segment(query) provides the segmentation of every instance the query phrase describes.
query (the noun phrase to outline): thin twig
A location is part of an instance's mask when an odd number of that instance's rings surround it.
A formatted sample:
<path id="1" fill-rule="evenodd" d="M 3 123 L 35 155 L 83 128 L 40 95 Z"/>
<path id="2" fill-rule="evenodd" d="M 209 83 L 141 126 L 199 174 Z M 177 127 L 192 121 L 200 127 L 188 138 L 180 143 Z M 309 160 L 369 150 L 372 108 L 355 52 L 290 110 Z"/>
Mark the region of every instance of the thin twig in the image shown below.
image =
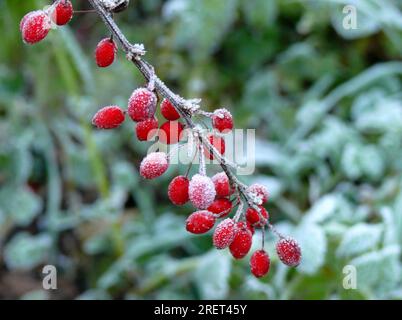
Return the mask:
<path id="1" fill-rule="evenodd" d="M 128 59 L 137 67 L 147 81 L 153 81 L 155 89 L 161 96 L 169 100 L 178 112 L 188 128 L 195 129 L 196 125 L 191 118 L 195 109 L 199 114 L 198 107 L 198 101 L 187 100 L 174 93 L 156 74 L 152 65 L 142 58 L 145 53 L 144 47 L 139 44 L 131 44 L 113 19 L 113 15 L 102 5 L 102 0 L 88 0 L 91 5 L 101 18 L 118 43 L 126 54 Z M 231 185 L 238 190 L 239 194 L 243 197 L 249 206 L 255 208 L 263 220 L 259 208 L 255 203 L 253 199 L 247 191 L 247 186 L 241 182 L 231 170 L 231 163 L 210 143 L 208 139 L 200 135 L 200 142 L 213 154 L 228 177 Z M 191 110 L 190 105 L 194 110 Z"/>

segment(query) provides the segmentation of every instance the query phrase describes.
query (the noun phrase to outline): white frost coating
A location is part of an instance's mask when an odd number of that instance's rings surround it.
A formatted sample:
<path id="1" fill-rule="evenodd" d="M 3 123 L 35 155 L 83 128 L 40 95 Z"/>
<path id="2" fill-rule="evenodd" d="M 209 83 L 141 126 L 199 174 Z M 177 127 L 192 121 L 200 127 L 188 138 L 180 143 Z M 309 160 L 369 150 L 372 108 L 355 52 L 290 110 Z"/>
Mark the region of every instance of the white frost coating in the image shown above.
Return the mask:
<path id="1" fill-rule="evenodd" d="M 233 118 L 232 117 L 231 113 L 228 110 L 224 108 L 221 108 L 214 111 L 214 116 L 219 117 L 217 118 L 224 119 L 226 116 L 229 119 Z"/>
<path id="2" fill-rule="evenodd" d="M 199 209 L 205 209 L 209 207 L 215 199 L 216 193 L 214 184 L 209 177 L 197 174 L 192 177 L 189 186 L 189 196 L 190 200 L 195 207 Z"/>
<path id="3" fill-rule="evenodd" d="M 218 249 L 223 249 L 229 246 L 233 241 L 235 237 L 237 229 L 232 219 L 228 218 L 226 218 L 226 219 L 219 223 L 214 232 L 213 237 L 213 242 L 214 246 Z"/>
<path id="4" fill-rule="evenodd" d="M 140 172 L 141 176 L 147 179 L 153 179 L 158 177 L 162 175 L 167 169 L 169 164 L 168 163 L 167 155 L 165 153 L 161 152 L 153 152 L 143 159 L 140 166 Z"/>
<path id="5" fill-rule="evenodd" d="M 260 184 L 256 183 L 248 187 L 246 191 L 257 205 L 260 205 L 264 203 L 268 200 L 269 196 L 269 193 L 266 187 Z"/>
<path id="6" fill-rule="evenodd" d="M 139 88 L 134 90 L 132 94 L 129 99 L 128 106 L 128 112 L 131 118 L 135 121 L 142 121 L 153 117 L 156 111 L 157 99 L 156 95 L 151 91 L 146 88 Z"/>

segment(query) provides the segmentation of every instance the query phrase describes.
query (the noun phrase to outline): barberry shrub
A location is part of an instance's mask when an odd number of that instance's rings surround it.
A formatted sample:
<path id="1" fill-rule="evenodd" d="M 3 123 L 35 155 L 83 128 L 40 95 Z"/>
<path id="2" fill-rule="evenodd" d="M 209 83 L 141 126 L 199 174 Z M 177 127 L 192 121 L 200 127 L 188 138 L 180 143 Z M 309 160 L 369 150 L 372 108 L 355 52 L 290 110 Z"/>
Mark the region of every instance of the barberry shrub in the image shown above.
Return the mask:
<path id="1" fill-rule="evenodd" d="M 300 247 L 294 239 L 286 238 L 276 231 L 270 222 L 269 214 L 263 206 L 270 199 L 266 186 L 259 184 L 248 186 L 241 182 L 234 172 L 234 167 L 225 157 L 225 135 L 233 130 L 234 122 L 231 114 L 226 108 L 220 108 L 211 113 L 200 110 L 199 100 L 186 100 L 173 93 L 157 76 L 152 66 L 141 57 L 145 54 L 142 46 L 129 44 L 113 20 L 112 12 L 120 11 L 99 0 L 89 0 L 95 10 L 109 26 L 112 35 L 100 41 L 95 49 L 95 63 L 102 68 L 110 66 L 115 60 L 118 43 L 128 57 L 139 69 L 147 80 L 145 86 L 134 89 L 128 100 L 127 111 L 114 105 L 101 108 L 94 116 L 91 123 L 99 129 L 115 129 L 122 125 L 127 115 L 135 124 L 135 132 L 139 141 L 148 141 L 156 137 L 161 144 L 169 145 L 190 146 L 190 141 L 196 145 L 196 154 L 199 158 L 199 172 L 189 177 L 188 174 L 176 177 L 170 182 L 167 193 L 168 197 L 174 205 L 183 205 L 189 202 L 196 210 L 188 216 L 185 225 L 187 231 L 194 234 L 204 234 L 212 230 L 212 245 L 219 250 L 228 249 L 235 259 L 243 259 L 251 250 L 256 227 L 260 230 L 262 248 L 251 253 L 250 264 L 251 273 L 257 277 L 266 276 L 270 267 L 270 258 L 264 248 L 265 233 L 272 230 L 274 236 L 280 237 L 276 248 L 280 261 L 293 268 L 300 263 L 301 255 Z M 34 11 L 24 16 L 20 24 L 23 40 L 30 44 L 37 43 L 46 37 L 53 23 L 59 26 L 67 24 L 73 16 L 73 7 L 70 1 L 58 0 L 46 11 Z M 142 178 L 147 180 L 159 178 L 169 169 L 171 154 L 158 150 L 147 154 L 139 165 L 139 172 Z M 223 171 L 211 177 L 207 174 L 206 159 L 217 161 Z M 209 120 L 210 132 L 205 133 L 196 119 L 203 116 Z M 155 116 L 161 98 L 160 112 L 167 121 L 160 125 Z M 187 136 L 181 134 L 188 128 Z"/>

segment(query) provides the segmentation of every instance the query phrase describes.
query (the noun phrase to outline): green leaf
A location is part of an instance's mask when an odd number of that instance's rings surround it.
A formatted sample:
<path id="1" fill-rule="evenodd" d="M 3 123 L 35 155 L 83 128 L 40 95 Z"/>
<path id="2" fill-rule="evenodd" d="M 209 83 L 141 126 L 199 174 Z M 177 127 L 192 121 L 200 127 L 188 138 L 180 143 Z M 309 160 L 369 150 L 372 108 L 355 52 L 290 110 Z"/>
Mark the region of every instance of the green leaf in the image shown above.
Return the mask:
<path id="1" fill-rule="evenodd" d="M 48 234 L 44 233 L 33 236 L 22 231 L 12 238 L 5 247 L 4 256 L 7 266 L 12 269 L 29 270 L 44 262 L 51 246 L 51 238 Z"/>
<path id="2" fill-rule="evenodd" d="M 298 226 L 295 232 L 295 237 L 299 242 L 302 252 L 302 261 L 298 268 L 298 271 L 308 274 L 314 274 L 324 264 L 325 260 L 325 256 L 327 248 L 327 240 L 324 231 L 318 225 L 306 222 L 305 222 Z"/>
<path id="3" fill-rule="evenodd" d="M 275 21 L 278 12 L 276 0 L 272 0 L 268 1 L 266 0 L 249 0 L 247 1 L 242 1 L 241 6 L 245 16 L 247 23 L 255 27 L 260 28 L 266 27 L 272 25 Z"/>
<path id="4" fill-rule="evenodd" d="M 349 264 L 355 266 L 357 271 L 357 286 L 359 289 L 364 288 L 369 288 L 373 289 L 378 286 L 378 290 L 384 293 L 389 290 L 398 286 L 398 281 L 400 281 L 401 266 L 399 262 L 400 248 L 397 244 L 392 246 L 389 246 L 381 250 L 364 254 L 350 261 Z"/>
<path id="5" fill-rule="evenodd" d="M 174 20 L 174 35 L 176 43 L 179 47 L 190 49 L 197 58 L 204 58 L 217 48 L 224 35 L 228 32 L 230 27 L 236 18 L 237 0 L 228 0 L 224 1 L 218 0 L 206 0 L 202 1 L 194 0 L 170 0 L 165 5 L 164 9 L 165 17 L 169 20 Z"/>
<path id="6" fill-rule="evenodd" d="M 17 189 L 11 188 L 5 188 L 0 191 L 0 206 L 3 207 L 4 212 L 7 216 L 13 220 L 16 225 L 21 226 L 25 226 L 29 225 L 32 221 L 40 212 L 42 208 L 42 203 L 41 199 L 34 193 L 27 188 L 23 187 Z"/>
<path id="7" fill-rule="evenodd" d="M 231 256 L 226 252 L 213 250 L 204 256 L 194 274 L 195 280 L 200 292 L 201 299 L 223 299 L 227 296 L 229 289 L 228 281 L 229 279 L 231 268 Z"/>
<path id="8" fill-rule="evenodd" d="M 346 231 L 339 246 L 338 245 L 337 254 L 340 257 L 349 257 L 358 254 L 360 254 L 374 248 L 379 244 L 383 230 L 383 225 L 378 224 L 376 225 L 370 225 L 365 223 L 361 223 L 354 226 Z"/>

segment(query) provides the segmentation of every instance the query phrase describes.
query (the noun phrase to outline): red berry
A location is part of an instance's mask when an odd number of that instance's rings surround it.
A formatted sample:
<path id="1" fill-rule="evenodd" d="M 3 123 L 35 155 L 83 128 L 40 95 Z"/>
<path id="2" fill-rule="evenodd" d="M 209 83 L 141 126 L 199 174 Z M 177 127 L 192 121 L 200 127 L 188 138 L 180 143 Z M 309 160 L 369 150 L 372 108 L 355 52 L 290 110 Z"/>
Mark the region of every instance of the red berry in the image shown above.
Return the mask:
<path id="1" fill-rule="evenodd" d="M 248 208 L 246 212 L 246 219 L 251 225 L 260 227 L 264 225 L 267 221 L 269 218 L 269 215 L 267 211 L 264 207 L 260 206 L 259 206 L 261 213 L 261 214 L 265 219 L 266 221 L 262 222 L 261 220 L 260 222 L 260 216 L 257 210 L 256 210 L 252 208 Z"/>
<path id="2" fill-rule="evenodd" d="M 213 182 L 209 177 L 197 174 L 192 177 L 192 178 L 189 184 L 189 196 L 190 200 L 194 206 L 198 209 L 205 209 L 209 207 L 215 199 L 216 193 Z"/>
<path id="3" fill-rule="evenodd" d="M 242 221 L 238 222 L 238 228 L 248 228 L 253 236 L 255 232 L 255 231 L 254 227 L 247 221 Z"/>
<path id="4" fill-rule="evenodd" d="M 228 110 L 224 109 L 216 109 L 212 117 L 212 123 L 214 128 L 221 132 L 227 131 L 225 132 L 227 132 L 233 129 L 233 121 L 231 113 Z"/>
<path id="5" fill-rule="evenodd" d="M 228 199 L 222 198 L 218 198 L 220 199 L 217 199 L 209 206 L 207 210 L 215 214 L 219 215 L 219 218 L 222 218 L 227 216 L 230 212 L 232 208 L 232 203 Z"/>
<path id="6" fill-rule="evenodd" d="M 59 26 L 67 24 L 72 18 L 73 14 L 73 7 L 71 1 L 67 0 L 59 0 L 56 5 L 51 15 L 52 20 Z"/>
<path id="7" fill-rule="evenodd" d="M 116 106 L 108 106 L 99 110 L 94 116 L 92 120 L 93 125 L 101 129 L 113 129 L 119 127 L 123 122 L 125 118 L 124 112 L 120 107 Z"/>
<path id="8" fill-rule="evenodd" d="M 24 41 L 29 44 L 33 44 L 38 42 L 44 39 L 48 34 L 51 28 L 51 21 L 48 15 L 42 10 L 37 10 L 39 11 L 34 11 L 27 14 L 23 17 L 20 23 L 20 28 L 22 35 Z"/>
<path id="9" fill-rule="evenodd" d="M 22 32 L 23 28 L 25 23 L 31 15 L 36 13 L 39 11 L 31 11 L 33 12 L 28 12 L 28 13 L 24 15 L 20 22 L 20 32 Z"/>
<path id="10" fill-rule="evenodd" d="M 213 235 L 213 242 L 214 246 L 218 249 L 223 249 L 229 246 L 233 241 L 235 237 L 236 231 L 236 226 L 232 219 L 228 218 L 226 218 L 226 219 L 220 222 L 216 228 Z"/>
<path id="11" fill-rule="evenodd" d="M 254 252 L 250 260 L 250 265 L 252 274 L 257 278 L 262 277 L 268 273 L 270 265 L 270 259 L 267 253 L 263 250 L 259 250 L 255 252 Z"/>
<path id="12" fill-rule="evenodd" d="M 221 137 L 213 136 L 215 135 L 210 135 L 208 138 L 210 143 L 215 147 L 220 154 L 224 154 L 225 152 L 225 141 Z M 205 156 L 211 160 L 215 159 L 211 151 L 206 148 L 204 148 L 204 150 Z"/>
<path id="13" fill-rule="evenodd" d="M 269 197 L 269 194 L 267 188 L 261 184 L 255 183 L 247 188 L 247 192 L 254 194 L 255 196 L 260 197 L 262 201 L 260 204 L 263 204 L 267 202 Z"/>
<path id="14" fill-rule="evenodd" d="M 143 121 L 137 123 L 136 128 L 136 133 L 138 140 L 143 141 L 151 140 L 157 133 L 158 126 L 158 122 L 156 118 L 150 118 Z"/>
<path id="15" fill-rule="evenodd" d="M 161 125 L 161 126 L 159 130 L 159 141 L 160 141 L 165 144 L 176 144 L 182 138 L 181 134 L 182 134 L 184 128 L 183 124 L 177 121 L 168 121 Z"/>
<path id="16" fill-rule="evenodd" d="M 220 197 L 225 197 L 230 196 L 233 192 L 234 190 L 230 186 L 229 180 L 225 172 L 221 172 L 216 174 L 212 177 L 212 180 L 215 186 L 217 196 Z"/>
<path id="17" fill-rule="evenodd" d="M 172 104 L 168 99 L 164 99 L 162 103 L 161 104 L 161 112 L 163 116 L 164 117 L 168 120 L 172 121 L 177 120 L 180 118 L 180 115 Z"/>
<path id="18" fill-rule="evenodd" d="M 197 211 L 193 213 L 187 218 L 186 223 L 186 230 L 189 232 L 196 234 L 201 234 L 205 233 L 211 229 L 214 225 L 216 220 L 214 216 L 211 212 L 204 210 L 200 211 Z"/>
<path id="19" fill-rule="evenodd" d="M 299 265 L 301 261 L 301 250 L 299 245 L 295 239 L 291 238 L 282 238 L 276 245 L 276 250 L 279 257 L 282 262 L 286 265 L 291 267 L 295 267 Z"/>
<path id="20" fill-rule="evenodd" d="M 129 100 L 128 107 L 128 113 L 132 120 L 137 122 L 145 120 L 154 116 L 156 109 L 157 98 L 155 94 L 151 91 L 146 88 L 137 88 L 132 94 Z"/>
<path id="21" fill-rule="evenodd" d="M 255 232 L 255 229 L 251 223 L 247 221 L 246 224 L 247 222 L 247 226 L 252 234 L 253 236 Z"/>
<path id="22" fill-rule="evenodd" d="M 153 179 L 158 177 L 165 173 L 168 168 L 169 164 L 168 162 L 168 158 L 166 154 L 162 152 L 155 152 L 148 154 L 142 161 L 140 167 L 140 175 L 146 179 Z"/>
<path id="23" fill-rule="evenodd" d="M 116 44 L 113 40 L 109 38 L 105 38 L 99 42 L 95 50 L 95 58 L 96 62 L 99 67 L 108 67 L 114 62 L 115 56 L 117 52 L 117 48 Z"/>
<path id="24" fill-rule="evenodd" d="M 238 223 L 237 224 L 237 231 L 233 241 L 230 245 L 229 248 L 232 255 L 235 259 L 241 259 L 245 256 L 246 256 L 250 249 L 252 244 L 252 234 L 247 225 L 240 222 Z"/>
<path id="25" fill-rule="evenodd" d="M 189 181 L 187 177 L 181 176 L 176 176 L 170 183 L 168 189 L 168 196 L 172 203 L 176 205 L 182 205 L 189 201 Z"/>

